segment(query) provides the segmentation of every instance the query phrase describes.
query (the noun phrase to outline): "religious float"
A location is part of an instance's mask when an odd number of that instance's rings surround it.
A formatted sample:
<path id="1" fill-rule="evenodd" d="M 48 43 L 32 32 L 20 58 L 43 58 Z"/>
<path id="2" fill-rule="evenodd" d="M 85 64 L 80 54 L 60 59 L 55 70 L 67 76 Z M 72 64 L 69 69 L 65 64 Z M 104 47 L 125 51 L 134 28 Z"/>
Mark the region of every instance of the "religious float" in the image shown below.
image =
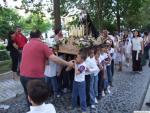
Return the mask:
<path id="1" fill-rule="evenodd" d="M 101 40 L 99 36 L 99 33 L 94 26 L 92 22 L 88 13 L 82 13 L 79 18 L 80 19 L 79 21 L 79 25 L 77 26 L 73 26 L 69 31 L 68 36 L 70 37 L 64 38 L 60 41 L 58 43 L 58 52 L 61 53 L 67 54 L 76 55 L 81 48 L 84 48 L 89 47 L 94 45 L 98 45 L 101 44 Z"/>

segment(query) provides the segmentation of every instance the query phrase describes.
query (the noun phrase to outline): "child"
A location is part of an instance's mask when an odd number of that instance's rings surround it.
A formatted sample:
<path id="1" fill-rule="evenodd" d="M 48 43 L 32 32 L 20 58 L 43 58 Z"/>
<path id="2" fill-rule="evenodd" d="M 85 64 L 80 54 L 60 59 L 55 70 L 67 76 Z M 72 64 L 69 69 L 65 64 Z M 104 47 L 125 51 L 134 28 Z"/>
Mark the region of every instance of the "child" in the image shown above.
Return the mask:
<path id="1" fill-rule="evenodd" d="M 105 52 L 107 55 L 107 56 L 104 61 L 106 66 L 106 71 L 107 77 L 106 84 L 107 82 L 106 86 L 107 84 L 106 88 L 109 94 L 110 92 L 111 94 L 110 87 L 111 85 L 112 87 L 112 74 L 111 63 L 112 59 L 110 51 L 111 52 L 109 49 L 110 49 L 109 45 L 110 47 L 110 42 L 107 46 L 107 48 Z"/>
<path id="2" fill-rule="evenodd" d="M 112 40 L 108 40 L 107 43 L 108 47 L 108 51 L 107 51 L 110 62 L 107 64 L 107 73 L 109 85 L 112 86 L 112 78 L 114 71 L 114 51 L 113 44 Z"/>
<path id="3" fill-rule="evenodd" d="M 82 108 L 82 113 L 86 113 L 86 107 L 87 109 L 86 100 L 86 91 L 85 87 L 86 89 L 85 78 L 86 66 L 85 61 L 87 57 L 86 52 L 84 51 L 80 51 L 77 56 L 76 60 L 74 61 L 75 63 L 75 67 L 74 65 L 75 71 L 75 75 L 73 83 L 72 96 L 72 106 L 73 108 L 77 107 L 77 98 L 79 95 L 81 110 Z M 68 71 L 71 69 L 67 68 L 66 71 Z"/>
<path id="4" fill-rule="evenodd" d="M 45 104 L 44 101 L 46 101 L 48 99 L 49 95 L 49 91 L 47 86 L 43 81 L 39 80 L 33 80 L 29 81 L 27 85 L 28 99 L 32 105 L 30 108 L 30 111 L 26 113 L 56 113 L 56 111 L 53 105 L 51 104 Z"/>
<path id="5" fill-rule="evenodd" d="M 58 87 L 56 75 L 57 70 L 56 72 L 57 66 L 57 64 L 49 60 L 48 62 L 48 66 L 47 64 L 45 68 L 45 73 L 44 73 L 46 77 L 45 76 L 45 81 L 49 87 L 51 91 L 51 87 L 53 92 L 54 92 L 54 96 L 58 98 L 60 97 L 58 90 Z"/>
<path id="6" fill-rule="evenodd" d="M 123 58 L 122 60 L 123 54 L 123 42 L 120 40 L 119 39 L 118 47 L 117 47 L 116 60 L 119 64 L 119 66 L 118 71 L 122 71 L 122 62 Z"/>
<path id="7" fill-rule="evenodd" d="M 99 69 L 97 65 L 96 60 L 94 54 L 94 48 L 92 48 L 94 47 L 90 48 L 89 52 L 89 56 L 87 58 L 85 62 L 89 72 L 90 76 L 90 101 L 91 107 L 92 109 L 96 108 L 95 105 L 96 95 L 95 94 L 95 90 L 99 90 L 97 89 L 99 88 L 95 89 L 94 84 L 97 86 L 98 85 L 97 80 L 98 82 L 98 77 Z"/>
<path id="8" fill-rule="evenodd" d="M 97 99 L 99 99 L 99 88 L 100 84 L 99 79 L 99 74 L 102 69 L 103 71 L 103 68 L 101 64 L 99 63 L 100 61 L 99 62 L 100 53 L 100 49 L 101 48 L 97 47 L 94 52 L 95 56 L 96 63 L 99 69 L 99 73 L 97 73 L 97 74 L 94 85 L 95 95 L 97 98 L 95 98 L 95 103 L 98 103 Z"/>
<path id="9" fill-rule="evenodd" d="M 124 51 L 125 53 L 126 62 L 127 64 L 126 63 L 127 67 L 129 67 L 131 58 L 131 48 L 132 46 L 131 41 L 128 37 L 125 41 Z"/>
<path id="10" fill-rule="evenodd" d="M 62 95 L 63 87 L 63 82 L 64 84 L 63 79 L 63 72 L 64 66 L 60 64 L 57 64 L 57 68 L 56 69 L 57 74 L 58 88 L 59 91 Z M 64 54 L 60 53 L 58 55 L 61 59 L 65 59 L 65 58 Z"/>
<path id="11" fill-rule="evenodd" d="M 103 45 L 105 44 L 101 45 L 100 49 L 101 47 L 99 59 L 99 64 L 101 64 L 103 68 L 100 72 L 100 76 L 99 80 L 100 84 L 100 91 L 99 94 L 100 92 L 102 96 L 105 96 L 104 88 L 105 90 L 106 86 L 105 88 L 106 74 L 106 65 L 105 60 L 108 56 L 107 57 L 107 53 L 105 53 L 107 49 L 105 45 Z"/>

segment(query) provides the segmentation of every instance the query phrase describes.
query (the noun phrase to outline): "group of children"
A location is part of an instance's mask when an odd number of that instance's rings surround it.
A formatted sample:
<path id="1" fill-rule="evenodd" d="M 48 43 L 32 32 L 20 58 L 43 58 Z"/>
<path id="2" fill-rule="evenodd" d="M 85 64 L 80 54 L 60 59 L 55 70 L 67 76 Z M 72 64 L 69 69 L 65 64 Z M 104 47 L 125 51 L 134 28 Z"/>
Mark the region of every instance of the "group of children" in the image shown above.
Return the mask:
<path id="1" fill-rule="evenodd" d="M 66 88 L 72 90 L 72 109 L 76 108 L 78 102 L 78 97 L 79 95 L 80 104 L 82 111 L 82 112 L 86 112 L 87 105 L 88 107 L 89 105 L 92 109 L 96 108 L 94 105 L 98 103 L 97 99 L 99 99 L 107 94 L 111 93 L 110 89 L 112 85 L 112 80 L 114 69 L 114 52 L 113 44 L 112 40 L 107 40 L 105 44 L 103 44 L 96 46 L 85 48 L 80 50 L 77 56 L 72 58 L 69 55 L 68 60 L 72 59 L 72 62 L 74 62 L 74 67 L 70 68 L 71 67 L 64 67 L 55 63 L 51 61 L 48 61 L 48 62 L 45 69 L 45 80 L 49 87 L 51 91 L 53 91 L 55 97 L 60 97 L 62 88 L 63 86 L 64 90 L 62 91 L 66 92 Z M 64 58 L 64 56 L 60 54 L 60 57 Z M 54 49 L 54 53 L 56 53 Z M 68 84 L 66 85 L 63 84 Z"/>
<path id="2" fill-rule="evenodd" d="M 96 45 L 94 46 L 81 49 L 80 50 L 76 56 L 72 55 L 70 55 L 58 54 L 56 50 L 52 48 L 54 54 L 57 55 L 63 59 L 70 61 L 71 59 L 74 64 L 74 66 L 70 67 L 66 67 L 51 61 L 47 61 L 45 68 L 45 82 L 43 82 L 39 80 L 34 80 L 29 82 L 27 87 L 28 93 L 28 98 L 30 102 L 34 106 L 31 106 L 30 110 L 31 111 L 27 113 L 36 113 L 33 111 L 37 111 L 45 113 L 49 113 L 50 110 L 51 112 L 52 113 L 56 113 L 54 106 L 51 104 L 44 104 L 43 102 L 48 98 L 50 93 L 49 92 L 53 93 L 54 97 L 59 98 L 64 91 L 64 94 L 68 90 L 72 91 L 72 104 L 71 109 L 76 109 L 77 106 L 80 105 L 82 112 L 82 113 L 86 113 L 87 109 L 87 105 L 93 109 L 97 107 L 94 105 L 98 104 L 98 100 L 106 95 L 111 93 L 111 88 L 113 85 L 114 65 L 117 64 L 119 65 L 118 71 L 122 71 L 122 65 L 123 61 L 126 61 L 126 65 L 128 68 L 130 63 L 132 52 L 132 38 L 128 34 L 124 34 L 122 38 L 116 36 L 113 41 L 111 38 L 107 38 L 103 43 L 104 44 Z M 46 111 L 40 111 L 40 107 Z M 39 108 L 33 107 L 35 106 L 39 106 Z"/>
<path id="3" fill-rule="evenodd" d="M 88 106 L 95 110 L 96 106 L 97 103 L 98 105 L 98 100 L 106 95 L 111 93 L 111 87 L 113 86 L 112 81 L 113 83 L 114 68 L 115 62 L 118 62 L 119 66 L 119 71 L 123 70 L 122 69 L 122 64 L 123 58 L 123 54 L 127 62 L 127 66 L 129 66 L 130 57 L 131 51 L 131 44 L 130 40 L 126 36 L 125 41 L 121 40 L 119 42 L 119 38 L 115 38 L 114 40 L 110 39 L 105 40 L 103 44 L 85 48 L 81 49 L 77 55 L 77 56 L 70 55 L 58 54 L 56 50 L 52 48 L 54 54 L 57 55 L 63 59 L 70 61 L 71 59 L 74 64 L 75 65 L 72 67 L 65 67 L 61 65 L 51 61 L 47 61 L 45 68 L 45 82 L 47 85 L 52 95 L 52 92 L 55 98 L 59 98 L 61 96 L 62 92 L 66 93 L 68 91 L 66 90 L 72 91 L 72 105 L 71 109 L 75 109 L 79 103 L 80 107 L 81 106 L 82 113 L 86 113 L 87 107 Z M 41 90 L 38 88 L 39 89 L 34 89 L 31 87 L 35 85 L 31 85 L 28 92 L 33 89 L 34 90 Z M 29 100 L 33 103 L 32 99 L 30 96 L 30 92 L 29 94 Z M 44 101 L 48 96 L 45 92 L 45 96 Z M 42 106 L 47 106 L 44 104 L 42 104 Z M 44 94 L 42 95 L 41 93 L 41 99 Z M 48 105 L 51 106 L 53 109 L 53 105 Z M 54 108 L 54 113 L 56 112 Z M 31 95 L 32 97 L 32 92 Z"/>

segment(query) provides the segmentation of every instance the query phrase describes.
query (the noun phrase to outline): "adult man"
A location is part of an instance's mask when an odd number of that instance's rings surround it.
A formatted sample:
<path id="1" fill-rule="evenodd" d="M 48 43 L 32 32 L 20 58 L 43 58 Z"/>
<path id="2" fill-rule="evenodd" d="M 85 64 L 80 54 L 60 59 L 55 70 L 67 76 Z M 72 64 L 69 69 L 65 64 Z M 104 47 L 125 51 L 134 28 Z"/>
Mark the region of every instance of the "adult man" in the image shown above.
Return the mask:
<path id="1" fill-rule="evenodd" d="M 14 42 L 16 45 L 18 49 L 19 54 L 18 55 L 18 72 L 19 72 L 19 67 L 21 60 L 22 51 L 24 46 L 27 42 L 27 40 L 25 36 L 21 33 L 21 27 L 19 26 L 16 27 L 15 35 Z M 18 73 L 18 74 L 19 74 L 19 73 Z"/>
<path id="2" fill-rule="evenodd" d="M 49 59 L 53 61 L 54 62 L 64 65 L 69 66 L 73 66 L 73 62 L 67 62 L 56 56 L 55 56 L 50 48 L 48 48 L 48 46 L 42 42 L 40 38 L 41 36 L 41 32 L 39 30 L 35 30 L 30 33 L 30 42 L 25 45 L 22 52 L 22 59 L 20 67 L 20 75 L 21 75 L 20 79 L 26 95 L 27 97 L 27 90 L 26 86 L 29 80 L 37 79 L 44 80 L 44 73 L 46 61 Z M 30 105 L 30 104 L 27 98 L 28 105 Z"/>
<path id="3" fill-rule="evenodd" d="M 14 41 L 17 45 L 19 50 L 22 50 L 24 46 L 27 42 L 27 40 L 25 36 L 21 33 L 21 28 L 22 27 L 18 26 L 17 25 L 15 33 L 15 37 Z"/>

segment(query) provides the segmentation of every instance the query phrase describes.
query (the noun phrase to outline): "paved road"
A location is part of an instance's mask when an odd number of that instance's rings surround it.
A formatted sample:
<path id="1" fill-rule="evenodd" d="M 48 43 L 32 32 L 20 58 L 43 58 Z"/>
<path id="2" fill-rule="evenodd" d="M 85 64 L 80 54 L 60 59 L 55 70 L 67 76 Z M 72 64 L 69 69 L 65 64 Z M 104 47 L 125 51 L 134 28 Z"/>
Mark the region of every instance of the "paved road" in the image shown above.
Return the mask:
<path id="1" fill-rule="evenodd" d="M 146 92 L 149 84 L 150 76 L 150 70 L 148 67 L 144 67 L 143 74 L 133 73 L 130 70 L 132 69 L 126 69 L 125 67 L 123 72 L 116 72 L 114 78 L 114 86 L 111 90 L 112 92 L 113 93 L 106 96 L 100 100 L 98 105 L 97 106 L 96 110 L 90 110 L 88 107 L 88 113 L 133 113 L 133 111 L 141 109 Z M 24 113 L 27 111 L 25 99 L 24 95 L 20 95 L 20 96 L 13 99 L 12 99 L 0 104 L 6 104 L 10 105 L 10 108 L 7 110 L 0 110 L 0 113 Z M 79 113 L 81 112 L 80 109 L 75 110 L 77 111 L 72 111 L 68 109 L 69 108 L 67 107 L 71 105 L 70 100 L 70 93 L 66 94 L 64 94 L 61 98 L 57 99 L 50 98 L 48 101 L 54 104 L 58 113 Z"/>
<path id="2" fill-rule="evenodd" d="M 22 94 L 23 93 L 23 89 L 20 83 L 20 81 L 16 81 L 12 79 L 11 74 L 11 72 L 7 72 L 9 73 L 6 73 L 2 75 L 0 75 L 0 102 L 2 102 L 14 97 L 19 94 Z"/>

